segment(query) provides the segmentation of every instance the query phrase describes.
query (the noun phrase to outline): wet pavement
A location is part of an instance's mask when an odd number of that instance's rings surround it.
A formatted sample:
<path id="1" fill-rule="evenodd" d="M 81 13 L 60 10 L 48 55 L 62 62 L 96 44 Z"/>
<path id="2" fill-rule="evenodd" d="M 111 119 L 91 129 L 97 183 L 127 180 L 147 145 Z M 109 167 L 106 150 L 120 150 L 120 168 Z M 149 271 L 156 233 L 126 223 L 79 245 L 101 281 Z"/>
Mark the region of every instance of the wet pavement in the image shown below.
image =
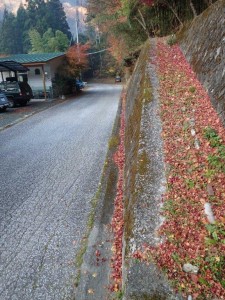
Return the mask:
<path id="1" fill-rule="evenodd" d="M 75 257 L 85 232 L 87 219 L 91 205 L 91 201 L 96 191 L 100 178 L 107 150 L 107 145 L 112 129 L 117 110 L 121 90 L 121 86 L 93 84 L 80 96 L 57 105 L 36 114 L 22 121 L 17 119 L 17 124 L 0 132 L 0 151 L 1 155 L 0 184 L 0 300 L 52 300 L 73 299 L 74 293 L 74 281 L 77 271 L 75 264 Z M 30 106 L 20 109 L 27 111 Z M 14 115 L 12 110 L 8 116 Z M 1 123 L 0 127 L 7 126 Z"/>

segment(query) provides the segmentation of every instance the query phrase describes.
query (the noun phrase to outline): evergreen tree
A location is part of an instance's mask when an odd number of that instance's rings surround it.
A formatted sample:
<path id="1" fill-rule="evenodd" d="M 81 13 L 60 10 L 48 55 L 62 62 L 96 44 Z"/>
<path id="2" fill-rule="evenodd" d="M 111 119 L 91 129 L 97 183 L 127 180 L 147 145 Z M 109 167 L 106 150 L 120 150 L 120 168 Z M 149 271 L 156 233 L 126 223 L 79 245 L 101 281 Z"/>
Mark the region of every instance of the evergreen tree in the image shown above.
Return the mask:
<path id="1" fill-rule="evenodd" d="M 29 28 L 29 30 L 34 28 L 42 35 L 48 28 L 49 27 L 46 18 L 47 11 L 45 10 L 47 9 L 46 4 L 44 0 L 26 0 L 27 4 L 27 29 Z"/>
<path id="2" fill-rule="evenodd" d="M 47 0 L 46 5 L 46 18 L 48 25 L 48 27 L 52 28 L 53 32 L 57 32 L 55 31 L 58 30 L 62 32 L 67 35 L 68 38 L 71 39 L 71 35 L 67 21 L 65 12 L 62 3 L 61 4 L 60 0 Z"/>
<path id="3" fill-rule="evenodd" d="M 42 48 L 42 52 L 46 52 L 46 48 L 42 45 L 44 39 L 47 39 L 46 47 L 48 50 L 47 52 L 55 51 L 65 51 L 68 47 L 69 42 L 68 39 L 71 39 L 71 35 L 62 4 L 59 0 L 26 0 L 26 4 L 24 6 L 21 4 L 17 12 L 17 17 L 7 11 L 5 11 L 2 24 L 0 27 L 2 40 L 0 43 L 0 51 L 6 53 L 27 53 L 31 51 L 39 53 Z"/>
<path id="4" fill-rule="evenodd" d="M 0 52 L 3 54 L 13 54 L 18 53 L 19 49 L 19 43 L 20 45 L 19 37 L 17 33 L 17 30 L 16 17 L 6 9 L 4 11 L 0 34 L 1 37 L 0 42 Z"/>
<path id="5" fill-rule="evenodd" d="M 21 4 L 18 9 L 16 18 L 17 24 L 17 31 L 19 38 L 19 42 L 18 53 L 26 53 L 28 50 L 30 46 L 27 24 L 27 20 L 28 16 L 27 17 L 27 12 L 22 4 Z"/>

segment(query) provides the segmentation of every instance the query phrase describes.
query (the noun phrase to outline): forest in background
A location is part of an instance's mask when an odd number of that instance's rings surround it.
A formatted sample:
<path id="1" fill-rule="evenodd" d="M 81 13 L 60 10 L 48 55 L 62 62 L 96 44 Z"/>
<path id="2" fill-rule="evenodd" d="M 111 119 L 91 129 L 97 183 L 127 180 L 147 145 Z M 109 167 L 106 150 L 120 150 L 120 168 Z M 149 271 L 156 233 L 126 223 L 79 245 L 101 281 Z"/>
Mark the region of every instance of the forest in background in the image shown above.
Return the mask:
<path id="1" fill-rule="evenodd" d="M 67 54 L 67 62 L 61 71 L 60 78 L 66 74 L 70 76 L 77 74 L 82 70 L 86 70 L 86 77 L 99 76 L 105 69 L 104 76 L 108 76 L 108 73 L 112 72 L 110 66 L 116 64 L 110 53 L 97 53 L 102 47 L 106 48 L 106 41 L 99 38 L 99 34 L 94 27 L 87 25 L 86 33 L 78 33 L 79 46 L 76 46 L 77 42 L 77 38 L 72 35 L 67 20 L 63 5 L 60 0 L 26 0 L 26 5 L 21 4 L 15 14 L 5 8 L 2 20 L 0 20 L 0 56 L 4 56 L 14 54 L 39 53 L 64 52 Z M 89 56 L 85 55 L 89 52 L 97 52 L 96 55 Z M 77 4 L 85 3 L 85 1 L 77 1 Z M 76 56 L 79 52 L 79 58 Z"/>
<path id="2" fill-rule="evenodd" d="M 117 61 L 121 62 L 133 52 L 135 52 L 145 41 L 148 37 L 159 36 L 166 36 L 177 32 L 184 24 L 188 22 L 205 10 L 209 6 L 216 0 L 141 0 L 117 0 L 113 1 L 109 0 L 88 0 L 88 21 L 94 25 L 102 34 L 106 39 L 111 48 L 111 52 Z"/>
<path id="3" fill-rule="evenodd" d="M 155 36 L 166 36 L 177 32 L 181 27 L 203 11 L 216 0 L 113 0 L 90 0 L 86 3 L 88 12 L 86 22 L 86 33 L 79 35 L 79 42 L 82 46 L 88 43 L 89 47 L 79 48 L 91 52 L 97 52 L 96 56 L 91 54 L 88 58 L 89 62 L 89 69 L 87 76 L 105 77 L 121 73 L 124 65 L 131 63 L 136 59 L 138 51 L 147 38 Z M 3 19 L 0 23 L 0 55 L 23 53 L 67 52 L 70 46 L 76 44 L 70 31 L 63 6 L 60 0 L 26 0 L 26 5 L 21 5 L 15 15 L 5 9 Z M 98 52 L 105 49 L 108 51 Z"/>
<path id="4" fill-rule="evenodd" d="M 0 54 L 13 54 L 35 52 L 47 52 L 64 51 L 68 48 L 71 35 L 62 4 L 59 0 L 50 0 L 46 1 L 42 0 L 27 0 L 25 5 L 20 5 L 16 15 L 6 9 L 4 10 L 3 19 L 0 25 Z"/>

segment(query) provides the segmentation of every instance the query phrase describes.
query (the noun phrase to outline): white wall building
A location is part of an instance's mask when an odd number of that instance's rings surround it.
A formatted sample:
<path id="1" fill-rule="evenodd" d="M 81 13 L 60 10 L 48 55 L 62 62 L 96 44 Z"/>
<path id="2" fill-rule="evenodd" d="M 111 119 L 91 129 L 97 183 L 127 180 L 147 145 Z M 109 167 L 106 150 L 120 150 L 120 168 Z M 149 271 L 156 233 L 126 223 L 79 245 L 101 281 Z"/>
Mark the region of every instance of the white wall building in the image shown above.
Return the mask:
<path id="1" fill-rule="evenodd" d="M 19 81 L 23 81 L 26 77 L 33 91 L 35 98 L 43 97 L 48 98 L 53 96 L 52 87 L 52 82 L 58 69 L 63 62 L 65 58 L 65 53 L 60 52 L 56 53 L 48 53 L 38 54 L 40 53 L 32 54 L 17 54 L 9 56 L 0 59 L 0 63 L 2 61 L 13 61 L 17 62 L 21 64 L 29 69 L 29 71 L 25 73 L 18 73 L 18 77 Z M 3 72 L 2 76 L 4 80 L 8 77 L 15 76 L 9 72 Z"/>

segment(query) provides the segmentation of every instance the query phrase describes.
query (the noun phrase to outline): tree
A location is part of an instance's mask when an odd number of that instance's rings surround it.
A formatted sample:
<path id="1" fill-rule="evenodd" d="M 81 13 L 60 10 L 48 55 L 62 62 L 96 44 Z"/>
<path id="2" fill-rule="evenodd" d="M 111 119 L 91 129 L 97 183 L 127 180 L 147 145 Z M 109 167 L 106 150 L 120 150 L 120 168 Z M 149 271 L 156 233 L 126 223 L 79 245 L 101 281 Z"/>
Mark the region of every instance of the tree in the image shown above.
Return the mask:
<path id="1" fill-rule="evenodd" d="M 46 4 L 44 0 L 26 0 L 27 14 L 27 21 L 26 26 L 28 31 L 35 28 L 41 35 L 48 29 L 46 18 Z"/>
<path id="2" fill-rule="evenodd" d="M 18 53 L 24 53 L 29 47 L 30 46 L 27 32 L 26 31 L 27 13 L 27 12 L 22 4 L 20 4 L 19 9 L 18 7 L 16 18 L 17 30 L 18 38 L 19 42 Z"/>
<path id="3" fill-rule="evenodd" d="M 109 43 L 111 47 L 113 55 L 119 59 L 121 59 L 121 55 L 124 57 L 137 48 L 150 36 L 164 36 L 176 32 L 183 24 L 183 23 L 192 19 L 203 11 L 216 0 L 142 0 L 118 0 L 114 1 L 108 0 L 89 0 L 88 15 L 89 23 L 95 26 L 102 32 L 107 33 Z"/>
<path id="4" fill-rule="evenodd" d="M 54 85 L 54 89 L 55 89 L 57 94 L 68 94 L 75 91 L 75 86 L 76 88 L 75 81 L 76 77 L 80 77 L 80 73 L 87 68 L 88 68 L 88 57 L 87 52 L 89 48 L 89 44 L 82 45 L 78 44 L 80 45 L 75 45 L 70 47 L 67 52 L 66 55 L 64 62 L 57 71 L 54 81 L 53 80 Z"/>
<path id="5" fill-rule="evenodd" d="M 69 46 L 69 41 L 66 35 L 60 31 L 58 29 L 54 34 L 53 30 L 50 28 L 44 33 L 42 37 L 36 29 L 34 29 L 29 31 L 30 41 L 32 47 L 30 52 L 33 53 L 40 53 L 59 52 L 63 52 L 67 50 Z"/>
<path id="6" fill-rule="evenodd" d="M 52 28 L 53 32 L 57 32 L 55 31 L 58 30 L 65 34 L 68 38 L 69 39 L 71 39 L 71 33 L 69 29 L 69 25 L 68 25 L 65 12 L 62 3 L 61 4 L 60 0 L 47 0 L 46 5 L 46 18 L 48 25 L 48 27 Z"/>
<path id="7" fill-rule="evenodd" d="M 124 0 L 118 1 L 100 0 L 100 4 L 98 0 L 90 0 L 89 6 L 88 8 L 90 24 L 92 24 L 98 28 L 102 32 L 107 36 L 108 45 L 111 49 L 111 54 L 117 59 L 121 62 L 123 58 L 127 56 L 129 52 L 134 50 L 138 47 L 145 41 L 147 37 L 143 30 L 141 26 L 133 17 L 133 12 L 135 7 L 138 2 L 133 0 L 128 1 Z M 139 3 L 140 7 L 142 5 Z"/>
<path id="8" fill-rule="evenodd" d="M 24 28 L 24 39 L 29 36 L 29 43 L 31 39 L 34 46 L 35 42 L 33 39 L 36 34 L 32 30 L 36 30 L 42 38 L 47 38 L 49 27 L 51 29 L 53 36 L 49 37 L 46 47 L 50 52 L 60 51 L 64 51 L 68 46 L 68 39 L 71 39 L 71 35 L 64 10 L 62 5 L 59 0 L 26 0 L 26 20 Z M 36 49 L 30 49 L 27 51 L 36 51 Z M 27 44 L 27 39 L 23 42 Z M 32 48 L 31 44 L 29 48 Z M 31 31 L 31 34 L 28 33 Z M 43 51 L 46 52 L 47 50 Z"/>
<path id="9" fill-rule="evenodd" d="M 16 20 L 15 16 L 6 9 L 4 11 L 2 25 L 1 23 L 0 34 L 1 38 L 0 41 L 0 52 L 6 54 L 14 54 L 18 52 L 20 40 L 18 39 L 20 38 L 18 34 L 17 33 L 17 27 Z"/>
<path id="10" fill-rule="evenodd" d="M 71 75 L 72 76 L 77 76 L 81 70 L 83 70 L 87 68 L 88 66 L 88 58 L 87 51 L 89 50 L 90 46 L 88 43 L 84 45 L 82 45 L 80 44 L 71 46 L 68 50 L 66 54 L 67 64 L 66 70 L 67 74 Z"/>
<path id="11" fill-rule="evenodd" d="M 55 37 L 55 41 L 56 45 L 55 49 L 57 49 L 57 51 L 61 51 L 62 52 L 68 49 L 69 45 L 69 43 L 70 43 L 68 38 L 66 34 L 65 34 L 61 31 L 60 30 L 56 30 Z"/>
<path id="12" fill-rule="evenodd" d="M 32 48 L 30 52 L 33 53 L 40 53 L 45 52 L 44 49 L 44 45 L 43 40 L 40 34 L 36 29 L 33 29 L 29 31 L 29 34 L 31 46 Z"/>

